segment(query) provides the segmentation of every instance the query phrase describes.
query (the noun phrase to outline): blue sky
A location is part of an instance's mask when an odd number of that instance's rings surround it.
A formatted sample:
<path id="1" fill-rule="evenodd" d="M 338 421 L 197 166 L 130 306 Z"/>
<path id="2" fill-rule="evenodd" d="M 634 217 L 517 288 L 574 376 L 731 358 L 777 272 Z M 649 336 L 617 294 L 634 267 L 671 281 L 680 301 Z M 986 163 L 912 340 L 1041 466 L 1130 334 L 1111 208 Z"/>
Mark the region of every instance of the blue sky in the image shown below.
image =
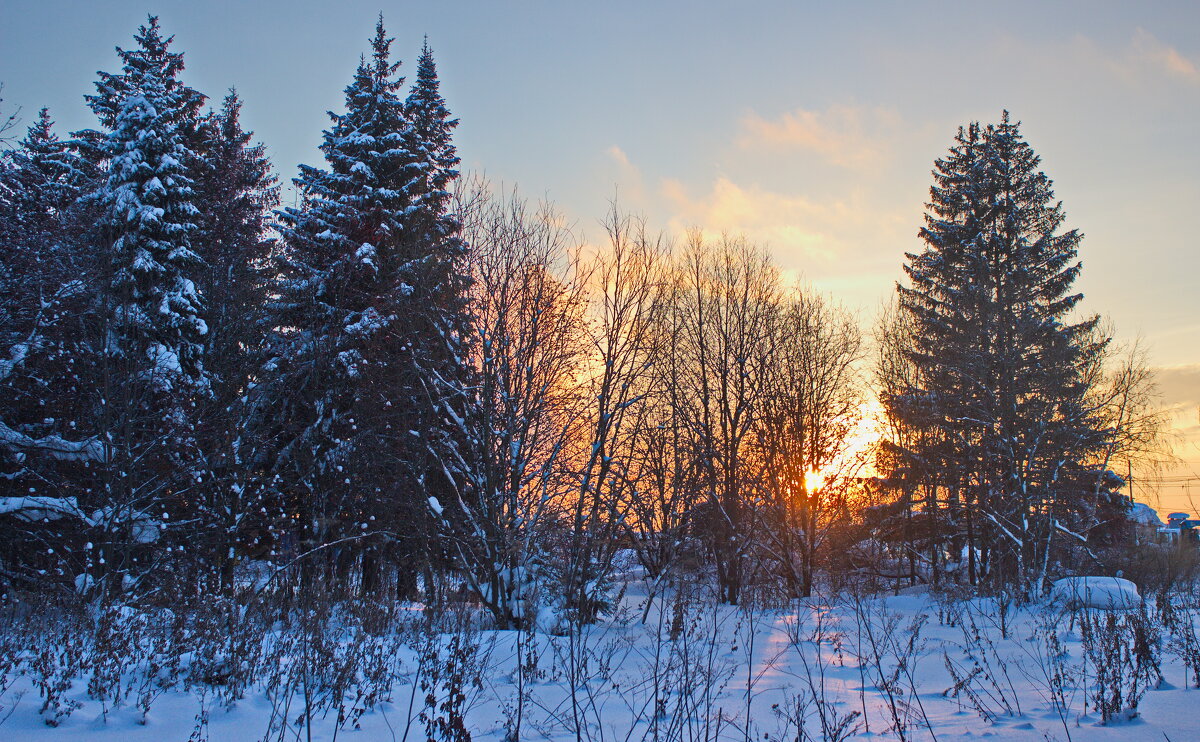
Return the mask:
<path id="1" fill-rule="evenodd" d="M 315 162 L 326 109 L 335 109 L 381 10 L 408 72 L 426 32 L 433 46 L 449 104 L 462 121 L 457 140 L 466 167 L 557 202 L 584 235 L 599 233 L 597 221 L 614 195 L 654 226 L 675 232 L 691 226 L 744 233 L 767 244 L 785 270 L 870 316 L 899 279 L 903 252 L 920 249 L 916 238 L 933 160 L 945 152 L 957 126 L 972 119 L 995 120 L 1006 107 L 1019 119 L 1065 205 L 1070 225 L 1082 229 L 1086 310 L 1111 316 L 1122 339 L 1144 336 L 1187 441 L 1179 453 L 1200 460 L 1200 299 L 1195 288 L 1200 269 L 1200 142 L 1200 3 L 1012 2 L 986 4 L 938 2 L 437 2 L 84 2 L 0 0 L 0 73 L 7 111 L 19 104 L 26 119 L 47 104 L 65 130 L 93 124 L 82 101 L 100 69 L 116 71 L 115 45 L 127 46 L 148 11 L 156 13 L 187 58 L 186 82 L 217 99 L 234 84 L 246 99 L 245 121 L 268 146 L 280 175 L 288 180 L 299 162 Z"/>

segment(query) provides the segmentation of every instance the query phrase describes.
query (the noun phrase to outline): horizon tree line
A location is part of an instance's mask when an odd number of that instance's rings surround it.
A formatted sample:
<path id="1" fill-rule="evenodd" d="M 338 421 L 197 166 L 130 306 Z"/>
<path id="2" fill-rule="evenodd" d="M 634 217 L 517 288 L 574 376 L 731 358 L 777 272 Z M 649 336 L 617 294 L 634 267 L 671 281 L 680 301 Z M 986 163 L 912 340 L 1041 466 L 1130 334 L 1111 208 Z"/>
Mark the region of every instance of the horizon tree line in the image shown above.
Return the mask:
<path id="1" fill-rule="evenodd" d="M 1097 317 L 1078 318 L 1079 243 L 1017 122 L 970 123 L 936 164 L 920 252 L 906 254 L 905 277 L 869 344 L 852 313 L 814 291 L 785 283 L 762 245 L 692 230 L 678 244 L 612 205 L 600 245 L 585 245 L 553 208 L 459 173 L 451 117 L 427 40 L 407 85 L 381 19 L 321 142 L 323 166 L 300 165 L 297 204 L 280 209 L 279 186 L 262 145 L 240 126 L 241 99 L 232 89 L 217 110 L 182 80 L 183 60 L 152 15 L 86 99 L 99 126 L 60 138 L 46 109 L 0 163 L 0 582 L 6 592 L 59 590 L 98 599 L 153 601 L 239 591 L 252 564 L 274 564 L 278 589 L 294 596 L 442 601 L 462 589 L 503 627 L 529 626 L 546 607 L 563 621 L 591 622 L 613 605 L 625 553 L 637 559 L 655 596 L 697 570 L 711 570 L 718 600 L 737 605 L 764 585 L 789 598 L 811 595 L 820 580 L 863 573 L 1039 594 L 1049 576 L 1104 561 L 1104 548 L 1129 536 L 1118 463 L 1156 451 L 1164 422 L 1153 406 L 1152 380 L 1136 355 L 1120 355 Z M 885 434 L 869 457 L 879 476 L 864 476 L 851 439 L 873 385 L 883 406 Z"/>

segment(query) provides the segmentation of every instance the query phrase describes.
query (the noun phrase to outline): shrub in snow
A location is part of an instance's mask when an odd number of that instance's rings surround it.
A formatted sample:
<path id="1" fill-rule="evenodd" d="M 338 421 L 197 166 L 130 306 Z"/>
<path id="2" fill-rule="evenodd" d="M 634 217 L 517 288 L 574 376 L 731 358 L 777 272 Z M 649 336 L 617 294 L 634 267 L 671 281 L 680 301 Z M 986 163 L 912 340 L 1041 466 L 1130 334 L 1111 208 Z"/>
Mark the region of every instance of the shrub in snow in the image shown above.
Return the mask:
<path id="1" fill-rule="evenodd" d="M 468 695 L 472 688 L 482 688 L 481 664 L 479 654 L 479 645 L 472 637 L 457 633 L 451 636 L 444 650 L 435 654 L 420 684 L 420 688 L 425 694 L 425 707 L 419 718 L 424 723 L 427 737 L 430 742 L 470 742 L 471 735 L 466 726 L 465 715 L 469 707 Z"/>
<path id="2" fill-rule="evenodd" d="M 1136 718 L 1140 701 L 1148 689 L 1159 686 L 1162 681 L 1160 666 L 1160 626 L 1155 625 L 1144 609 L 1122 615 L 1112 611 L 1085 614 L 1082 624 L 1082 640 L 1086 657 L 1094 675 L 1094 684 L 1088 697 L 1094 708 L 1101 713 L 1101 724 Z"/>
<path id="3" fill-rule="evenodd" d="M 946 696 L 965 699 L 983 720 L 993 723 L 1002 716 L 1020 716 L 1022 711 L 1012 678 L 1009 672 L 1009 664 L 1000 650 L 999 640 L 1007 638 L 1006 609 L 1002 609 L 1003 602 L 997 602 L 995 614 L 980 610 L 972 601 L 963 601 L 957 623 L 963 637 L 958 652 L 943 651 L 943 662 L 954 683 L 942 693 Z M 993 630 L 999 633 L 999 637 L 994 636 Z"/>
<path id="4" fill-rule="evenodd" d="M 1191 672 L 1191 682 L 1194 687 L 1200 688 L 1200 637 L 1196 630 L 1196 618 L 1194 607 L 1186 605 L 1174 606 L 1170 595 L 1164 595 L 1161 604 L 1161 615 L 1164 626 L 1169 632 L 1168 649 L 1183 662 L 1185 686 L 1188 681 L 1188 673 Z"/>

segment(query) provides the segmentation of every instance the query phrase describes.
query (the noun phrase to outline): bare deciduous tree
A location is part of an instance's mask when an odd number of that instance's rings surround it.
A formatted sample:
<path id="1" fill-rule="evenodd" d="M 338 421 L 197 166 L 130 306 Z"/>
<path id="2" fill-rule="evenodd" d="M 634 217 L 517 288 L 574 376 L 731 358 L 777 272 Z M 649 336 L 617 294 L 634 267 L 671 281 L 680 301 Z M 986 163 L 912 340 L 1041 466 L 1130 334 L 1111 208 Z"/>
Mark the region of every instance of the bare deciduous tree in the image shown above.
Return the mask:
<path id="1" fill-rule="evenodd" d="M 569 541 L 564 578 L 566 605 L 578 621 L 591 622 L 607 602 L 605 595 L 613 556 L 626 519 L 623 505 L 638 498 L 638 486 L 632 461 L 636 434 L 630 425 L 640 417 L 634 409 L 643 400 L 645 383 L 653 364 L 652 326 L 657 295 L 665 267 L 662 239 L 647 236 L 644 224 L 621 214 L 615 203 L 604 225 L 608 243 L 598 252 L 588 272 L 594 283 L 588 334 L 590 359 L 584 398 L 586 427 L 580 441 L 582 457 L 572 501 L 569 505 Z"/>
<path id="2" fill-rule="evenodd" d="M 463 576 L 501 626 L 514 627 L 530 621 L 539 549 L 546 548 L 555 509 L 571 486 L 563 465 L 577 431 L 578 372 L 585 353 L 583 342 L 586 285 L 573 250 L 572 237 L 550 205 L 532 207 L 515 193 L 495 195 L 483 181 L 460 190 L 459 198 L 474 275 L 475 339 L 479 420 L 473 421 L 476 477 L 453 504 L 432 502 L 463 565 Z"/>
<path id="3" fill-rule="evenodd" d="M 723 237 L 714 245 L 709 245 L 700 232 L 691 232 L 676 265 L 681 320 L 676 341 L 681 350 L 679 409 L 689 434 L 691 450 L 699 469 L 704 511 L 701 527 L 715 562 L 720 601 L 736 605 L 746 579 L 747 558 L 752 551 L 752 533 L 756 515 L 755 500 L 762 491 L 753 455 L 753 431 L 763 396 L 765 368 L 774 362 L 775 340 L 770 330 L 780 295 L 778 273 L 763 250 L 741 238 Z"/>
<path id="4" fill-rule="evenodd" d="M 813 293 L 799 293 L 781 304 L 773 326 L 774 362 L 765 367 L 762 411 L 759 417 L 759 438 L 767 484 L 764 515 L 769 521 L 761 546 L 769 561 L 776 567 L 791 597 L 811 596 L 817 554 L 831 521 L 846 516 L 843 495 L 855 468 L 846 458 L 860 414 L 861 397 L 855 365 L 861 354 L 861 336 L 853 316 Z"/>

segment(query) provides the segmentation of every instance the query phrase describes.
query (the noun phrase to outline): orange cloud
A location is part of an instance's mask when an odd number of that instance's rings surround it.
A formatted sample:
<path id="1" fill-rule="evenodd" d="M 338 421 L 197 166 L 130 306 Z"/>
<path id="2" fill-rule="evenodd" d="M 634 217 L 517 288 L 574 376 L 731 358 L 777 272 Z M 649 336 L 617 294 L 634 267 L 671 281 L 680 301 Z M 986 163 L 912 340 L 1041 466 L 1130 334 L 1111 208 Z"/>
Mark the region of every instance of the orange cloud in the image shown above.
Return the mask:
<path id="1" fill-rule="evenodd" d="M 819 203 L 801 196 L 790 196 L 771 192 L 756 186 L 743 187 L 724 177 L 719 177 L 708 194 L 694 196 L 679 180 L 667 179 L 662 182 L 662 192 L 672 209 L 671 227 L 676 233 L 697 225 L 707 233 L 718 234 L 723 232 L 743 234 L 752 240 L 770 246 L 775 252 L 790 252 L 825 261 L 831 260 L 842 246 L 828 228 L 833 224 L 853 217 L 853 210 L 843 202 Z"/>
<path id="2" fill-rule="evenodd" d="M 1200 65 L 1195 61 L 1185 56 L 1173 47 L 1161 41 L 1145 29 L 1138 28 L 1134 35 L 1130 57 L 1131 61 L 1149 66 L 1157 71 L 1193 84 L 1200 84 Z"/>
<path id="3" fill-rule="evenodd" d="M 885 143 L 889 139 L 887 135 L 899 125 L 899 116 L 894 110 L 886 108 L 843 105 L 833 105 L 822 112 L 798 109 L 775 120 L 768 120 L 752 112 L 743 117 L 741 124 L 742 132 L 738 138 L 738 145 L 744 149 L 768 148 L 773 150 L 786 149 L 804 150 L 814 152 L 833 164 L 847 168 L 862 169 L 876 166 L 889 155 Z"/>

